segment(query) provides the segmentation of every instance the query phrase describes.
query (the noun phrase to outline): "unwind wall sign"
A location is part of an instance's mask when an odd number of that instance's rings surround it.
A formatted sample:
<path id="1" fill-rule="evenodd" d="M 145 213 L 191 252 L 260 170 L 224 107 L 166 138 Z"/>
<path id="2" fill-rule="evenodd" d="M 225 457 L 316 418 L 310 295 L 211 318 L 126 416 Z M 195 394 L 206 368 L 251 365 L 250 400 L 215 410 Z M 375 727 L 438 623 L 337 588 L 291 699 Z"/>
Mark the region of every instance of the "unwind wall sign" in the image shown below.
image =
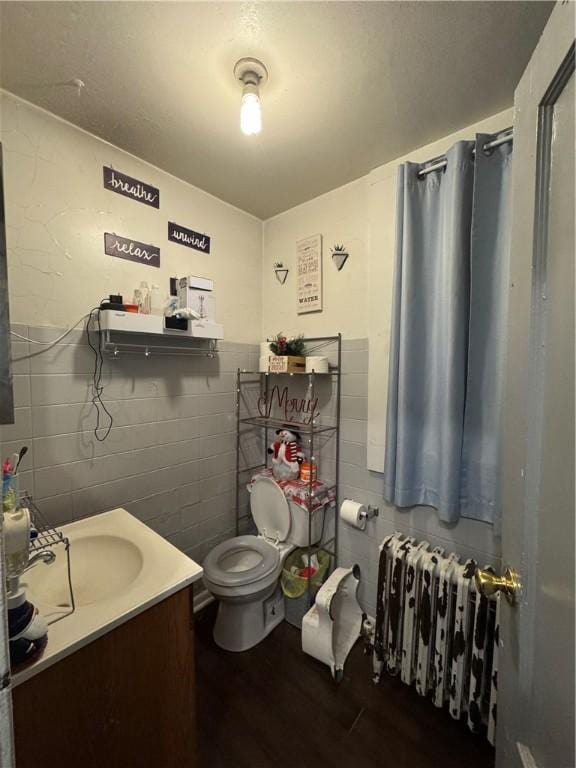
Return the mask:
<path id="1" fill-rule="evenodd" d="M 159 204 L 160 192 L 158 188 L 145 183 L 117 171 L 109 167 L 103 166 L 103 182 L 105 188 L 155 208 L 159 210 Z"/>
<path id="2" fill-rule="evenodd" d="M 160 267 L 160 249 L 152 245 L 119 236 L 112 233 L 104 233 L 105 254 L 117 257 L 148 265 L 154 267 Z"/>
<path id="3" fill-rule="evenodd" d="M 168 222 L 168 238 L 169 240 L 208 254 L 210 253 L 210 237 L 204 234 L 198 233 L 192 230 L 172 222 Z"/>

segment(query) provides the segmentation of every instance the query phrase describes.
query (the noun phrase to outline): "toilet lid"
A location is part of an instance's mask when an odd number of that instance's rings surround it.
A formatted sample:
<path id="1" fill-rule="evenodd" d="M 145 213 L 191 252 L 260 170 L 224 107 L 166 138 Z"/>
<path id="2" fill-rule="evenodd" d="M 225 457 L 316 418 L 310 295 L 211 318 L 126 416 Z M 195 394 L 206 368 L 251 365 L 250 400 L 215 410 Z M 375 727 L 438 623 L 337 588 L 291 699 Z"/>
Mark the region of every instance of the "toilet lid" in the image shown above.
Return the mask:
<path id="1" fill-rule="evenodd" d="M 260 477 L 253 484 L 250 497 L 250 502 L 252 515 L 260 534 L 271 539 L 277 539 L 282 542 L 286 540 L 290 530 L 291 522 L 289 504 L 283 491 L 273 479 L 268 477 Z"/>

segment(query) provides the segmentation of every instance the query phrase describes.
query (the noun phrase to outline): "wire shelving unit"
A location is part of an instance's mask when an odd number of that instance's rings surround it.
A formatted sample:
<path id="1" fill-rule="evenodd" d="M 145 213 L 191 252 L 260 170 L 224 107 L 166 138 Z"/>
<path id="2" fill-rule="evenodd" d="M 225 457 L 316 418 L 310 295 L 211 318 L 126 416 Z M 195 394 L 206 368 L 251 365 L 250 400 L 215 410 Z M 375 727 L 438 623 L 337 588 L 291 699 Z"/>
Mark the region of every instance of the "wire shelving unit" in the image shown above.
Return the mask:
<path id="1" fill-rule="evenodd" d="M 306 505 L 308 516 L 308 543 L 306 549 L 310 557 L 315 550 L 322 549 L 331 556 L 331 571 L 338 563 L 339 456 L 340 447 L 341 390 L 342 337 L 338 334 L 333 336 L 304 338 L 306 355 L 315 354 L 322 350 L 334 359 L 336 364 L 331 364 L 328 373 L 273 373 L 238 369 L 236 392 L 236 535 L 240 534 L 242 514 L 242 491 L 253 472 L 269 467 L 268 447 L 270 430 L 288 427 L 300 433 L 307 462 L 316 457 L 321 441 L 333 441 L 333 453 L 330 459 L 333 465 L 330 481 L 325 483 L 324 492 L 330 494 L 334 501 L 325 506 L 322 539 L 316 543 L 312 543 L 312 528 L 315 493 L 314 472 L 310 472 Z M 334 407 L 329 424 L 322 423 L 323 417 L 319 420 L 313 416 L 310 421 L 294 421 L 283 419 L 277 415 L 266 416 L 251 412 L 246 403 L 245 391 L 248 384 L 253 392 L 256 386 L 260 397 L 268 402 L 273 384 L 296 382 L 306 381 L 306 397 L 313 402 L 318 392 L 319 382 L 330 382 L 330 404 Z M 262 462 L 242 467 L 242 454 L 243 428 L 251 427 L 262 430 L 261 438 L 263 451 Z M 310 576 L 307 580 L 308 607 L 313 604 L 313 586 Z M 332 530 L 326 535 L 326 517 L 332 515 Z M 324 461 L 318 464 L 318 480 L 322 480 Z"/>

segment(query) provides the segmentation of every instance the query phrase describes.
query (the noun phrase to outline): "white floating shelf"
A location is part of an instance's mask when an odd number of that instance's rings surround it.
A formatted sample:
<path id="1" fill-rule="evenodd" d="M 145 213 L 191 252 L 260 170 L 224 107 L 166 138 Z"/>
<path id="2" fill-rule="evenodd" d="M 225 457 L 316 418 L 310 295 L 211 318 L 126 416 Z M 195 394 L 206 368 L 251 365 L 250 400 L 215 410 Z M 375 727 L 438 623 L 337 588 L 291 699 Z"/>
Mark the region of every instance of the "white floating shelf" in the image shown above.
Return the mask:
<path id="1" fill-rule="evenodd" d="M 224 330 L 221 324 L 202 319 L 198 320 L 187 319 L 187 328 L 183 329 L 173 328 L 166 328 L 165 323 L 167 318 L 163 316 L 126 312 L 115 310 L 103 310 L 100 314 L 101 331 L 143 334 L 167 337 L 196 338 L 219 340 L 224 339 Z"/>

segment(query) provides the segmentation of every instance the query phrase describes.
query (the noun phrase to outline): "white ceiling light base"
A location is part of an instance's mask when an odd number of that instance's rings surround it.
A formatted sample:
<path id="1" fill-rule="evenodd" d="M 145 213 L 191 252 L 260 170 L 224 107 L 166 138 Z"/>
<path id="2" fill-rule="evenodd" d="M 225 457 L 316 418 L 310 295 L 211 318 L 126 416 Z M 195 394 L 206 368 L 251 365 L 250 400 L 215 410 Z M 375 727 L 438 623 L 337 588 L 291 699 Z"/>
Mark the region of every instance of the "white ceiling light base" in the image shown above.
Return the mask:
<path id="1" fill-rule="evenodd" d="M 234 67 L 234 76 L 245 85 L 249 84 L 259 86 L 265 84 L 268 78 L 268 73 L 266 68 L 262 62 L 253 58 L 247 57 L 239 60 Z"/>

